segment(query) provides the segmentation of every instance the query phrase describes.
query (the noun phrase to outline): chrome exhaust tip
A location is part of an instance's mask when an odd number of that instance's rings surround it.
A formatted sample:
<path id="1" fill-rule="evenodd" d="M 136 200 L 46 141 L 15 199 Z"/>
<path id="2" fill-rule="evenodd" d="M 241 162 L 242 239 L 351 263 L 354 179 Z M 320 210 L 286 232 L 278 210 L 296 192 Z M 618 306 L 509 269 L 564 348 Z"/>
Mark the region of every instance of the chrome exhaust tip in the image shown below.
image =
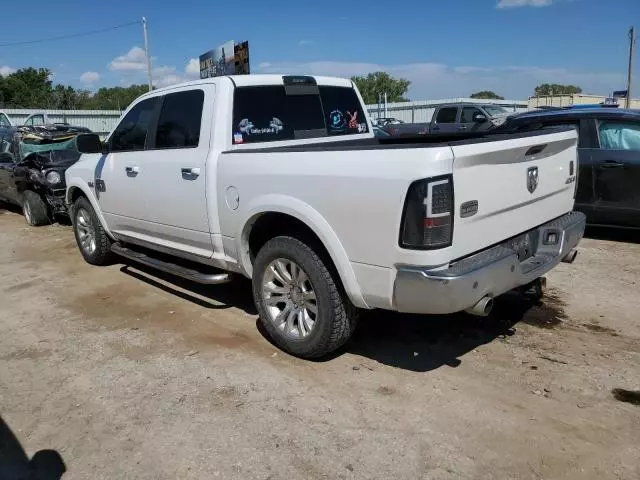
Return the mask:
<path id="1" fill-rule="evenodd" d="M 572 264 L 574 261 L 577 256 L 578 252 L 576 249 L 572 249 L 572 250 L 568 252 L 566 256 L 562 259 L 562 262 Z"/>
<path id="2" fill-rule="evenodd" d="M 476 304 L 465 311 L 470 314 L 477 316 L 485 317 L 489 315 L 492 311 L 494 304 L 494 298 L 490 296 L 486 296 L 479 300 Z"/>

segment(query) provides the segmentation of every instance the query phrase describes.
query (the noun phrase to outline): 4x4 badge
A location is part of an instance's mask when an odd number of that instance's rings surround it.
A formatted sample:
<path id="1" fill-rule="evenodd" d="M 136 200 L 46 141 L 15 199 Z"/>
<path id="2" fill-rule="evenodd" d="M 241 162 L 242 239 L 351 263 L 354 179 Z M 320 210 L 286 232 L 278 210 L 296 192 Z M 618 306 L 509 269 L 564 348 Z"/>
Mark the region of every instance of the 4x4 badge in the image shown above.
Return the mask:
<path id="1" fill-rule="evenodd" d="M 536 189 L 538 185 L 539 176 L 538 175 L 538 167 L 529 167 L 527 170 L 527 188 L 530 193 L 533 193 Z"/>

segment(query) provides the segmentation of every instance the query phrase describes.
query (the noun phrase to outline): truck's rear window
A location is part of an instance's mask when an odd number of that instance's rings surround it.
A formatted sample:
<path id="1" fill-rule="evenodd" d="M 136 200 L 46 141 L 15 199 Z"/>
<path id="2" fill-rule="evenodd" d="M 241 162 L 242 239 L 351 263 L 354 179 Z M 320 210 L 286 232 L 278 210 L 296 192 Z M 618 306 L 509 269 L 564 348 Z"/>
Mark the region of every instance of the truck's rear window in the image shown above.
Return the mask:
<path id="1" fill-rule="evenodd" d="M 237 87 L 234 96 L 233 130 L 232 137 L 234 144 L 264 142 L 323 137 L 333 135 L 355 134 L 368 132 L 366 118 L 356 94 L 352 88 L 342 87 L 320 86 L 311 94 L 288 94 L 284 86 Z"/>

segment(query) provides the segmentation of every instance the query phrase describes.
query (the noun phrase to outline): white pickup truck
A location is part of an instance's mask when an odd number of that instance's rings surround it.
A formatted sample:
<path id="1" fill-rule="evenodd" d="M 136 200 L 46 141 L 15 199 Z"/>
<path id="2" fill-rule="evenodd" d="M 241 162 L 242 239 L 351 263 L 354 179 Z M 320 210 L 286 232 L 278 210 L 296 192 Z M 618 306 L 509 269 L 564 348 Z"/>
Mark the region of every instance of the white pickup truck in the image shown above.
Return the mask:
<path id="1" fill-rule="evenodd" d="M 129 108 L 104 144 L 94 135 L 80 135 L 77 143 L 84 156 L 66 172 L 67 195 L 77 244 L 86 261 L 97 266 L 111 262 L 113 254 L 204 284 L 225 283 L 235 274 L 250 277 L 261 322 L 276 344 L 292 354 L 309 358 L 323 356 L 344 344 L 353 333 L 359 309 L 382 309 L 425 314 L 441 314 L 465 310 L 487 316 L 496 296 L 534 281 L 562 260 L 572 261 L 586 224 L 583 214 L 572 212 L 576 181 L 576 133 L 572 128 L 510 135 L 469 134 L 408 139 L 375 138 L 358 91 L 350 80 L 323 77 L 246 75 L 202 80 L 153 91 L 140 97 Z"/>

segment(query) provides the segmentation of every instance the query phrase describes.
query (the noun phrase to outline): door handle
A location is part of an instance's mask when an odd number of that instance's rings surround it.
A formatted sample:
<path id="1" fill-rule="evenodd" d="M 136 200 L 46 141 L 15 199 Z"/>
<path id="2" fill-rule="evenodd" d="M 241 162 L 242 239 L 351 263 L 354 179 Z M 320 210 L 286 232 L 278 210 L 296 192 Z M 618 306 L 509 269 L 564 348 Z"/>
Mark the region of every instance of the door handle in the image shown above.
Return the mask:
<path id="1" fill-rule="evenodd" d="M 139 167 L 137 166 L 129 166 L 125 167 L 126 174 L 137 175 L 139 172 Z"/>
<path id="2" fill-rule="evenodd" d="M 465 126 L 460 126 L 459 125 L 458 130 L 465 130 L 468 128 Z"/>
<path id="3" fill-rule="evenodd" d="M 614 161 L 609 160 L 599 166 L 602 168 L 620 168 L 625 166 L 625 164 Z"/>
<path id="4" fill-rule="evenodd" d="M 187 177 L 192 178 L 198 177 L 200 174 L 200 168 L 181 168 L 181 172 L 183 176 Z"/>
<path id="5" fill-rule="evenodd" d="M 430 128 L 432 129 L 430 130 L 435 131 L 439 131 L 440 129 L 440 127 L 434 126 Z"/>

